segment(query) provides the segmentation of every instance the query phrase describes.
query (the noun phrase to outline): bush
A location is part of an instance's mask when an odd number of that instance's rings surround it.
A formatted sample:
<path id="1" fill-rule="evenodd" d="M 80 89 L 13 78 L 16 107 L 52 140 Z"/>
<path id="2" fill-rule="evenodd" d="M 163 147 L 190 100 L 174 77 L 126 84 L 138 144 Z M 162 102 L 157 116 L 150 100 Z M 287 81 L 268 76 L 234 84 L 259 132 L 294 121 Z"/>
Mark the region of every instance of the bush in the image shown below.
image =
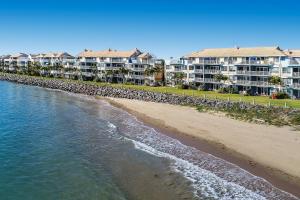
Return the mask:
<path id="1" fill-rule="evenodd" d="M 217 92 L 219 93 L 226 94 L 226 93 L 237 94 L 238 92 L 238 90 L 234 88 L 226 87 L 224 88 L 219 88 Z"/>
<path id="2" fill-rule="evenodd" d="M 189 89 L 189 85 L 183 84 L 179 85 L 176 85 L 176 88 L 181 89 Z"/>
<path id="3" fill-rule="evenodd" d="M 279 93 L 275 93 L 273 96 L 272 94 L 273 98 L 278 99 L 289 99 L 290 97 L 287 93 L 283 92 L 277 92 Z"/>
<path id="4" fill-rule="evenodd" d="M 290 122 L 294 125 L 300 125 L 300 115 L 298 112 L 296 115 L 295 113 L 292 117 L 291 115 Z"/>
<path id="5" fill-rule="evenodd" d="M 124 85 L 136 85 L 134 83 L 130 82 L 125 82 Z"/>

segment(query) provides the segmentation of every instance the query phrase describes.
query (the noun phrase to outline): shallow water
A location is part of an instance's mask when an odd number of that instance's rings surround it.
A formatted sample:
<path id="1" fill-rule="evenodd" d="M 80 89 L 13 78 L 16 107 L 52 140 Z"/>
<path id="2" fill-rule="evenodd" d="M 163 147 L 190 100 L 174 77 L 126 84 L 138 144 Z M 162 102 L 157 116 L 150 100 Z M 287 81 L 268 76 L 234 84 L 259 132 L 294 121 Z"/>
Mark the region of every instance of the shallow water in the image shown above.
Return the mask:
<path id="1" fill-rule="evenodd" d="M 91 97 L 70 94 L 63 92 L 4 82 L 0 82 L 0 199 L 116 199 L 296 199 L 295 197 L 276 188 L 261 178 L 252 175 L 236 166 L 191 147 L 185 146 L 178 141 L 160 133 L 151 128 L 144 125 L 131 115 L 100 100 L 96 100 Z"/>

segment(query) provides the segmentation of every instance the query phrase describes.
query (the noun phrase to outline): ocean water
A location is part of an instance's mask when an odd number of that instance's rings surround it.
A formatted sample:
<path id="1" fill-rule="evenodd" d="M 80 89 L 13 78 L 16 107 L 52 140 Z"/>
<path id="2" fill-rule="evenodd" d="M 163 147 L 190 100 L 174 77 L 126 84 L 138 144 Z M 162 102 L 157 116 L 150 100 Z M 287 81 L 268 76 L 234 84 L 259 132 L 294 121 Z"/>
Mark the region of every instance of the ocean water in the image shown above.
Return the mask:
<path id="1" fill-rule="evenodd" d="M 61 199 L 98 199 L 103 200 L 110 199 L 114 200 L 133 199 L 160 199 L 165 200 L 172 199 L 298 199 L 293 196 L 276 188 L 266 181 L 247 172 L 237 166 L 191 147 L 185 145 L 174 139 L 160 133 L 138 121 L 135 117 L 120 109 L 112 106 L 104 101 L 81 95 L 76 95 L 63 92 L 5 82 L 0 82 L 0 199 L 10 200 Z"/>

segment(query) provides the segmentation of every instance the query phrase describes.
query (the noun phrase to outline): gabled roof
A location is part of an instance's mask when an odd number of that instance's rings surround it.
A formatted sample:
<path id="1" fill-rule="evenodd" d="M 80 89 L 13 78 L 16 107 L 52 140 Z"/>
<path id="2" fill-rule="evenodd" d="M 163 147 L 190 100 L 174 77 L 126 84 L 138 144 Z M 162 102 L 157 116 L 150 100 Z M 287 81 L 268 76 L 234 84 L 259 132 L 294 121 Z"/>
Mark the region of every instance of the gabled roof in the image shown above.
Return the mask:
<path id="1" fill-rule="evenodd" d="M 25 57 L 29 57 L 29 55 L 24 53 L 15 53 L 17 54 L 13 54 L 9 57 L 14 58 Z"/>
<path id="2" fill-rule="evenodd" d="M 86 50 L 82 52 L 77 56 L 80 57 L 94 57 L 107 58 L 105 57 L 112 58 L 127 58 L 131 57 L 138 56 L 141 54 L 141 51 L 137 49 L 135 49 L 128 51 L 121 51 L 109 49 L 108 50 L 100 51 L 96 51 Z"/>
<path id="3" fill-rule="evenodd" d="M 70 57 L 74 58 L 73 56 L 66 52 L 47 52 L 49 53 L 40 54 L 36 57 L 41 58 L 57 58 Z"/>
<path id="4" fill-rule="evenodd" d="M 11 55 L 2 55 L 1 57 L 0 55 L 0 59 L 6 59 L 10 58 Z"/>
<path id="5" fill-rule="evenodd" d="M 237 47 L 235 48 L 226 48 L 208 49 L 204 49 L 200 51 L 192 53 L 186 56 L 191 58 L 196 57 L 249 57 L 253 56 L 262 57 L 283 56 L 286 56 L 282 50 L 278 47 L 262 47 L 242 48 Z"/>
<path id="6" fill-rule="evenodd" d="M 300 59 L 300 50 L 287 50 L 283 52 L 287 53 L 285 54 L 291 57 L 299 57 Z"/>
<path id="7" fill-rule="evenodd" d="M 150 53 L 146 52 L 141 54 L 137 57 L 144 59 L 151 58 L 153 57 Z"/>

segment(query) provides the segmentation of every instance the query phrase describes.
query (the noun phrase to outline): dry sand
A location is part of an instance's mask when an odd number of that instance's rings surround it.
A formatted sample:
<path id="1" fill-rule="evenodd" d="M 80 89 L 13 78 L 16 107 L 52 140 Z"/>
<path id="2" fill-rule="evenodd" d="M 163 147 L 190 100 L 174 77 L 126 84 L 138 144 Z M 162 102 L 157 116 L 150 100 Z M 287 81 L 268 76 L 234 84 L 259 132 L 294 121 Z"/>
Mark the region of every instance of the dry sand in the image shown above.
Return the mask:
<path id="1" fill-rule="evenodd" d="M 143 115 L 152 119 L 160 123 L 166 127 L 174 128 L 180 132 L 198 138 L 203 139 L 224 145 L 228 148 L 242 155 L 246 158 L 272 169 L 285 173 L 294 177 L 299 180 L 300 174 L 300 132 L 294 130 L 290 127 L 279 127 L 255 124 L 240 121 L 219 115 L 199 112 L 194 108 L 190 107 L 140 101 L 136 100 L 110 98 L 111 101 L 127 109 Z"/>

